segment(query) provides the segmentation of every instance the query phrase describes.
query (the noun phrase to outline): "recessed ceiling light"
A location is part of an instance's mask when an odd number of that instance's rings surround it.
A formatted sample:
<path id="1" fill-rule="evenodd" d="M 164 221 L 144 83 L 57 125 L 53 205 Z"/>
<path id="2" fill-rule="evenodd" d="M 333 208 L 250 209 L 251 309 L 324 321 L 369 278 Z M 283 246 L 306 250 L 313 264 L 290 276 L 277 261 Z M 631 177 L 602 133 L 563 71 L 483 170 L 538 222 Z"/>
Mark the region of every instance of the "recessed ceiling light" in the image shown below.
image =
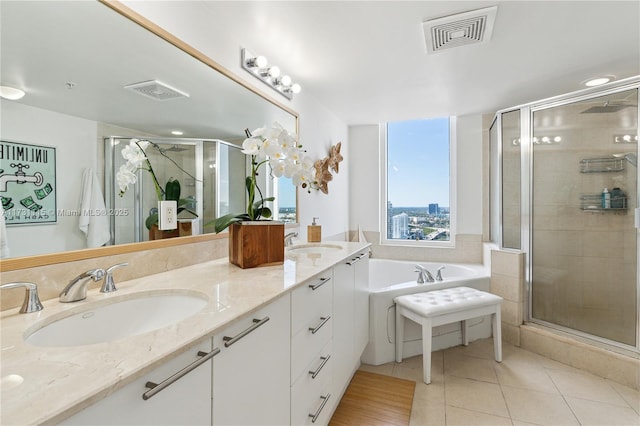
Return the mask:
<path id="1" fill-rule="evenodd" d="M 183 131 L 176 130 L 172 130 L 174 131 L 171 131 L 171 134 L 178 136 L 179 136 L 183 135 Z"/>
<path id="2" fill-rule="evenodd" d="M 609 82 L 614 78 L 610 76 L 603 76 L 605 77 L 600 77 L 588 80 L 589 81 L 584 82 L 584 85 L 588 87 L 592 87 L 601 85 Z"/>
<path id="3" fill-rule="evenodd" d="M 0 86 L 0 97 L 10 100 L 16 100 L 20 99 L 25 95 L 24 91 L 19 89 L 7 86 Z"/>

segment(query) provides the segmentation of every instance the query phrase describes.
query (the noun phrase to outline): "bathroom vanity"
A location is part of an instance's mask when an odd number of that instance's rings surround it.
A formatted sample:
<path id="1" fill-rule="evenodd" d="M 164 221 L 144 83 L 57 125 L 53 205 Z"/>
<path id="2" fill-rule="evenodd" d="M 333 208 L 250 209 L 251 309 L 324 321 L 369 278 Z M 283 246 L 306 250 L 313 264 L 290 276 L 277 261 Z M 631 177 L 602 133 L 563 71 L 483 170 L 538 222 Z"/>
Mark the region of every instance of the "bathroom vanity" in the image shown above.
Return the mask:
<path id="1" fill-rule="evenodd" d="M 324 424 L 328 422 L 359 363 L 360 356 L 368 339 L 368 244 L 333 242 L 329 245 L 309 246 L 288 251 L 283 265 L 243 270 L 232 265 L 225 258 L 119 283 L 117 292 L 106 294 L 91 289 L 85 301 L 64 304 L 55 299 L 46 301 L 44 310 L 34 314 L 19 314 L 15 308 L 2 313 L 1 424 L 63 423 L 68 424 L 310 424 Z M 162 327 L 108 341 L 76 346 L 58 346 L 56 340 L 30 345 L 25 340 L 37 330 L 73 315 L 89 320 L 110 305 L 116 308 L 128 300 L 172 296 L 207 300 L 203 307 L 198 306 L 193 313 Z"/>

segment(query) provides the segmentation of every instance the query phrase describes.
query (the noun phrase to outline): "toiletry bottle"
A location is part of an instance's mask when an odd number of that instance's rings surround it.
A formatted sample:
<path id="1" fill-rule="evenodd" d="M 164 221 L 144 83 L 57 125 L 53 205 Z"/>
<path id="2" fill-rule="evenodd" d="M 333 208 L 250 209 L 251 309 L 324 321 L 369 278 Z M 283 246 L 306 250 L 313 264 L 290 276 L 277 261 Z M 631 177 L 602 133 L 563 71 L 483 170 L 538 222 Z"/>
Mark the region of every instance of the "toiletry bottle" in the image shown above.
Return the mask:
<path id="1" fill-rule="evenodd" d="M 602 208 L 611 208 L 611 195 L 608 190 L 609 189 L 605 187 L 602 193 Z"/>
<path id="2" fill-rule="evenodd" d="M 316 219 L 320 219 L 314 216 L 312 224 L 308 226 L 307 237 L 308 242 L 320 242 L 321 240 L 321 226 L 316 223 Z"/>
<path id="3" fill-rule="evenodd" d="M 611 200 L 610 205 L 611 208 L 625 208 L 624 201 L 624 194 L 622 191 L 619 187 L 616 187 L 611 190 L 610 196 Z"/>

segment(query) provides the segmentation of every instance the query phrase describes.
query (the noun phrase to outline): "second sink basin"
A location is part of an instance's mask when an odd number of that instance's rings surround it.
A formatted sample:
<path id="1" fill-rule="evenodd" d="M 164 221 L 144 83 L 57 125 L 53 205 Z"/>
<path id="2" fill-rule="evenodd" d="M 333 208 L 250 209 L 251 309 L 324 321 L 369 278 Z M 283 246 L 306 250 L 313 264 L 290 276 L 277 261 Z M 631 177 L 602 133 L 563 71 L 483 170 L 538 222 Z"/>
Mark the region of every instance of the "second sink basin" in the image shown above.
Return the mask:
<path id="1" fill-rule="evenodd" d="M 334 244 L 318 243 L 310 243 L 308 244 L 303 244 L 289 247 L 288 251 L 292 253 L 325 253 L 334 251 L 342 249 L 342 246 Z"/>
<path id="2" fill-rule="evenodd" d="M 86 345 L 107 342 L 141 334 L 171 325 L 197 313 L 205 307 L 208 301 L 205 295 L 197 295 L 193 293 L 172 293 L 142 292 L 123 297 L 118 301 L 109 300 L 88 304 L 85 310 L 61 318 L 41 327 L 37 326 L 35 331 L 26 334 L 25 341 L 30 344 L 37 346 L 50 347 L 62 347 Z"/>

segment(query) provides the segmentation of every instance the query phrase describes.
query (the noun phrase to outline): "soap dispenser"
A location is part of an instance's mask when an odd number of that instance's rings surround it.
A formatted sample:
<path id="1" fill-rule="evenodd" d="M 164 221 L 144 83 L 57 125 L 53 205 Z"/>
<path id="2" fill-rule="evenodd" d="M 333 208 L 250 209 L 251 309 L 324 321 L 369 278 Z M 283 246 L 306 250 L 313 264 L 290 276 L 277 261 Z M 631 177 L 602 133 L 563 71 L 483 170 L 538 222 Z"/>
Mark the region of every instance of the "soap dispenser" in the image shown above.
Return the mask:
<path id="1" fill-rule="evenodd" d="M 313 217 L 313 221 L 311 225 L 308 226 L 307 234 L 307 238 L 308 242 L 320 242 L 321 240 L 321 226 L 316 223 L 316 220 L 320 218 L 316 217 Z"/>

